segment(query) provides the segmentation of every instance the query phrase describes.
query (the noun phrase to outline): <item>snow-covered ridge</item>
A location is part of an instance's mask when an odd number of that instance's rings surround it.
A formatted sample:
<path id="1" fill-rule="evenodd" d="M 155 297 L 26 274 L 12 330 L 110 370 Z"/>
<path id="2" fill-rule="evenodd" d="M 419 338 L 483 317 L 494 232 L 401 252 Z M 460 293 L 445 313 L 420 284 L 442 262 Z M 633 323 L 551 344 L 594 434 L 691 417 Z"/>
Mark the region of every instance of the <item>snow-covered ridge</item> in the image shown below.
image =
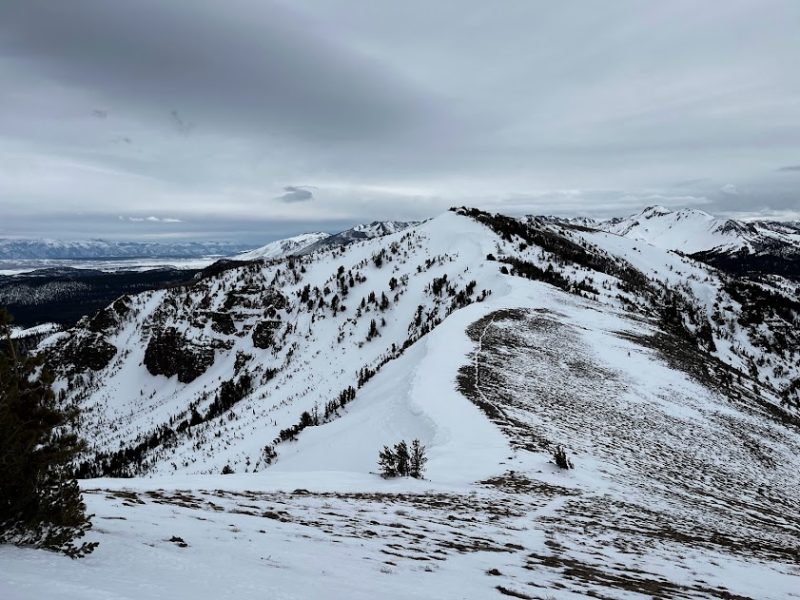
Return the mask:
<path id="1" fill-rule="evenodd" d="M 332 235 L 307 246 L 294 254 L 310 254 L 322 250 L 339 246 L 346 246 L 353 243 L 381 237 L 396 233 L 416 224 L 415 222 L 390 221 L 374 221 L 374 222 L 356 225 L 352 228 Z"/>
<path id="2" fill-rule="evenodd" d="M 232 257 L 237 260 L 252 260 L 259 259 L 272 260 L 286 257 L 301 251 L 307 247 L 331 236 L 330 234 L 322 232 L 314 232 L 312 233 L 306 233 L 288 238 L 275 241 L 256 249 L 240 253 Z"/>
<path id="3" fill-rule="evenodd" d="M 776 405 L 798 375 L 795 361 L 800 359 L 790 312 L 781 312 L 780 303 L 749 285 L 733 286 L 729 278 L 704 265 L 625 236 L 589 229 L 564 229 L 556 223 L 523 224 L 516 220 L 472 211 L 451 212 L 396 233 L 330 247 L 282 261 L 249 264 L 205 277 L 190 287 L 155 291 L 123 298 L 76 329 L 59 348 L 61 384 L 82 397 L 87 410 L 87 436 L 106 462 L 100 473 L 133 468 L 135 472 L 219 472 L 226 464 L 237 469 L 262 470 L 286 450 L 285 441 L 296 438 L 303 413 L 338 414 L 330 405 L 343 398 L 342 405 L 389 362 L 410 360 L 401 356 L 435 328 L 454 321 L 450 314 L 476 303 L 509 308 L 518 288 L 532 290 L 513 301 L 524 307 L 536 303 L 538 286 L 555 286 L 560 294 L 592 298 L 604 310 L 629 310 L 696 341 L 699 353 L 711 352 L 726 365 L 757 379 L 766 401 Z M 109 452 L 142 442 L 142 436 L 155 436 L 141 463 L 122 465 Z M 85 389 L 75 385 L 74 378 L 88 367 L 97 388 Z M 442 424 L 417 431 L 430 442 L 441 438 Z M 178 437 L 168 442 L 159 437 L 170 422 Z M 234 422 L 219 417 L 229 412 L 238 416 Z M 786 291 L 776 288 L 768 292 L 782 298 Z M 221 447 L 213 440 L 221 435 L 228 441 Z M 223 395 L 219 390 L 225 380 L 230 386 Z M 759 303 L 759 314 L 746 312 Z"/>
<path id="4" fill-rule="evenodd" d="M 605 231 L 663 248 L 690 254 L 702 252 L 731 253 L 740 252 L 751 253 L 784 251 L 788 249 L 800 255 L 800 224 L 795 222 L 753 221 L 746 222 L 717 217 L 699 209 L 689 208 L 673 210 L 655 204 L 631 216 L 602 220 L 579 217 L 555 220 Z"/>
<path id="5" fill-rule="evenodd" d="M 360 224 L 352 228 L 353 232 L 363 233 L 365 238 L 371 238 L 396 233 L 416 223 L 417 222 L 395 221 L 390 220 L 388 221 L 376 221 L 369 223 Z"/>
<path id="6" fill-rule="evenodd" d="M 132 566 L 155 581 L 150 597 L 168 591 L 256 597 L 268 585 L 278 596 L 348 598 L 431 598 L 721 597 L 792 598 L 796 569 L 800 436 L 800 306 L 794 289 L 732 277 L 690 258 L 625 236 L 547 219 L 527 221 L 462 208 L 392 234 L 330 247 L 282 260 L 258 261 L 207 274 L 191 285 L 125 296 L 74 329 L 41 342 L 55 372 L 58 396 L 82 409 L 81 434 L 90 442 L 82 475 L 140 475 L 135 479 L 84 481 L 89 509 L 98 515 L 98 552 L 72 571 L 15 556 L 7 558 L 28 598 L 52 581 L 82 599 L 88 578 L 107 595 Z M 428 447 L 427 481 L 383 479 L 374 472 L 380 446 L 417 438 Z M 556 446 L 566 447 L 576 469 L 561 472 L 550 460 Z M 118 596 L 140 599 L 143 591 L 131 581 Z"/>
<path id="7" fill-rule="evenodd" d="M 668 249 L 691 253 L 714 249 L 723 250 L 736 250 L 743 247 L 752 247 L 752 240 L 747 226 L 732 220 L 718 218 L 698 209 L 684 209 L 673 211 L 660 206 L 653 206 L 645 209 L 640 213 L 604 227 L 606 231 Z"/>
<path id="8" fill-rule="evenodd" d="M 399 232 L 414 224 L 413 222 L 391 221 L 376 221 L 369 223 L 360 224 L 349 229 L 333 234 L 321 232 L 306 233 L 272 242 L 262 247 L 235 255 L 231 258 L 238 260 L 253 260 L 257 259 L 274 260 L 297 255 L 303 255 L 338 246 L 345 246 L 357 241 L 362 241 Z"/>
<path id="9" fill-rule="evenodd" d="M 10 335 L 12 339 L 19 339 L 32 336 L 41 336 L 59 331 L 61 328 L 58 324 L 52 323 L 44 323 L 39 325 L 27 328 L 11 326 Z"/>

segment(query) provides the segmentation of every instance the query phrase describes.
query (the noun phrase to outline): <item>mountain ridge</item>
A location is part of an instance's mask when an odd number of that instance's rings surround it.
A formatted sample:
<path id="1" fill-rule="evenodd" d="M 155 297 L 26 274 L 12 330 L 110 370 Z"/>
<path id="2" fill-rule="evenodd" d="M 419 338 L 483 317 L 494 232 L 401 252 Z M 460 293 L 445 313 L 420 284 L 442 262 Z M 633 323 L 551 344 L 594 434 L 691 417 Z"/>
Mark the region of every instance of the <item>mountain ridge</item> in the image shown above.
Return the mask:
<path id="1" fill-rule="evenodd" d="M 156 357 L 162 335 L 167 359 L 186 351 L 186 363 L 200 367 L 200 374 L 213 365 L 231 370 L 241 352 L 269 390 L 275 386 L 270 379 L 293 364 L 298 345 L 310 344 L 314 354 L 324 357 L 321 342 L 332 352 L 352 336 L 358 369 L 347 377 L 327 375 L 328 399 L 317 389 L 304 404 L 305 412 L 313 409 L 313 398 L 321 408 L 341 391 L 330 387 L 331 380 L 356 387 L 416 339 L 426 334 L 454 311 L 503 288 L 501 281 L 510 275 L 541 281 L 567 292 L 640 312 L 646 318 L 656 318 L 682 335 L 698 337 L 699 351 L 712 352 L 731 367 L 757 374 L 764 393 L 777 406 L 784 386 L 791 384 L 792 359 L 772 357 L 774 369 L 757 368 L 753 360 L 768 346 L 758 337 L 731 345 L 726 336 L 740 338 L 742 325 L 726 320 L 721 306 L 739 301 L 745 310 L 744 298 L 759 293 L 791 322 L 792 300 L 786 298 L 788 309 L 781 308 L 785 292 L 778 287 L 767 294 L 754 287 L 734 284 L 722 276 L 670 255 L 654 247 L 645 254 L 635 243 L 617 244 L 623 237 L 605 232 L 569 232 L 550 225 L 526 225 L 517 220 L 467 211 L 449 213 L 408 230 L 286 259 L 285 263 L 237 266 L 188 287 L 183 302 L 196 307 L 187 312 L 173 300 L 183 288 L 146 293 L 140 297 L 125 297 L 77 329 L 77 338 L 57 353 L 69 357 L 79 350 L 83 336 L 99 342 L 100 355 L 116 356 L 119 345 L 137 348 L 151 374 L 141 371 L 147 388 L 158 392 L 158 371 L 174 375 L 181 366 L 156 367 L 147 362 L 147 351 Z M 349 299 L 382 271 L 394 253 L 405 263 L 423 261 L 412 270 L 405 267 L 386 278 L 359 297 Z M 138 315 L 141 342 L 133 343 L 123 326 Z M 417 281 L 412 296 L 426 303 L 402 301 L 408 281 Z M 664 264 L 694 272 L 690 279 L 675 276 Z M 695 279 L 712 279 L 718 282 L 710 288 L 694 284 Z M 379 331 L 390 324 L 394 332 L 385 343 Z M 400 303 L 392 325 L 387 318 L 395 301 Z M 781 326 L 781 348 L 788 344 L 786 327 Z M 200 406 L 209 411 L 211 399 L 201 395 Z M 432 269 L 438 276 L 425 282 L 424 274 Z M 237 381 L 238 368 L 228 372 L 231 382 Z M 252 396 L 257 385 L 236 394 Z M 452 302 L 441 297 L 442 290 L 450 290 Z M 316 380 L 328 371 L 317 366 Z M 484 278 L 469 276 L 477 268 Z M 713 291 L 715 302 L 704 299 Z M 497 256 L 498 248 L 506 248 L 505 254 Z M 445 249 L 460 248 L 454 255 Z M 113 395 L 113 386 L 102 394 Z M 185 384 L 195 378 L 187 373 Z"/>
<path id="2" fill-rule="evenodd" d="M 172 561 L 191 556 L 193 568 L 217 568 L 220 555 L 232 558 L 222 577 L 230 588 L 258 580 L 266 565 L 280 564 L 287 580 L 267 576 L 273 588 L 294 596 L 311 548 L 336 548 L 326 560 L 364 578 L 392 576 L 389 597 L 407 598 L 420 577 L 441 597 L 559 597 L 790 598 L 796 579 L 800 474 L 800 298 L 780 279 L 757 281 L 724 272 L 688 256 L 606 231 L 542 218 L 525 220 L 461 207 L 399 232 L 275 260 L 227 265 L 185 285 L 123 296 L 68 331 L 56 332 L 38 347 L 53 372 L 58 399 L 81 409 L 80 432 L 89 443 L 78 468 L 89 508 L 104 520 L 89 537 L 109 549 L 101 582 L 121 576 L 113 558 L 124 552 L 136 564 L 148 564 L 154 548 Z M 375 461 L 382 446 L 417 439 L 427 447 L 425 480 L 379 477 Z M 334 575 L 327 577 L 325 595 L 345 598 L 352 588 Z M 553 456 L 564 451 L 574 469 L 561 469 Z M 263 539 L 269 539 L 271 559 L 261 559 Z"/>

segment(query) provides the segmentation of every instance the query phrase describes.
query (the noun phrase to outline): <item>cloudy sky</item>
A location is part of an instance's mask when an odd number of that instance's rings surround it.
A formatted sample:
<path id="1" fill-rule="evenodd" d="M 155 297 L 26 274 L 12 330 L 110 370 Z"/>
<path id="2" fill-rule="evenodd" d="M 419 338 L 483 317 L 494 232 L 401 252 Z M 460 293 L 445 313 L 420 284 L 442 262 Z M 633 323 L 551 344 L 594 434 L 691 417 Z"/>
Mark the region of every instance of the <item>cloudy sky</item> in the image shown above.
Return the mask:
<path id="1" fill-rule="evenodd" d="M 265 240 L 310 229 L 332 230 L 367 220 L 424 218 L 461 203 L 514 213 L 621 215 L 654 203 L 740 216 L 800 217 L 800 2 L 786 0 L 558 2 L 530 0 L 490 2 L 484 0 L 376 2 L 372 0 L 224 0 L 70 0 L 3 0 L 0 4 L 0 236 L 199 238 Z"/>

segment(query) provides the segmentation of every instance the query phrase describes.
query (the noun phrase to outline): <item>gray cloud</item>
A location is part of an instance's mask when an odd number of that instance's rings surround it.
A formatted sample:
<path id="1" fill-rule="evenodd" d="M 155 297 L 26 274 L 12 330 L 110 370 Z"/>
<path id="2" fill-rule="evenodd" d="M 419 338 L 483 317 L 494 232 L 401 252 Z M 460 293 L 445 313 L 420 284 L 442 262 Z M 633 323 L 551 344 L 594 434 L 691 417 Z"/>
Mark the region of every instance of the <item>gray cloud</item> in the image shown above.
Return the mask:
<path id="1" fill-rule="evenodd" d="M 421 108 L 421 99 L 370 61 L 340 46 L 324 29 L 274 1 L 234 0 L 227 6 L 208 0 L 177 0 L 167 3 L 151 0 L 119 4 L 98 0 L 78 0 L 69 6 L 47 0 L 11 0 L 0 7 L 0 48 L 7 57 L 22 59 L 17 68 L 32 68 L 54 80 L 92 91 L 107 100 L 109 106 L 138 111 L 163 111 L 182 130 L 192 119 L 228 131 L 247 131 L 262 135 L 298 135 L 314 139 L 355 139 L 407 127 Z"/>
<path id="2" fill-rule="evenodd" d="M 117 218 L 122 221 L 125 221 L 137 223 L 162 223 L 167 224 L 182 223 L 181 219 L 170 217 L 160 217 L 152 216 L 142 217 L 130 216 L 126 217 L 120 216 Z"/>
<path id="3" fill-rule="evenodd" d="M 800 172 L 800 165 L 789 165 L 787 166 L 783 166 L 776 170 L 779 172 Z"/>
<path id="4" fill-rule="evenodd" d="M 285 203 L 303 202 L 311 201 L 314 197 L 312 191 L 304 187 L 296 186 L 286 186 L 283 193 L 275 199 Z"/>
<path id="5" fill-rule="evenodd" d="M 800 74 L 790 67 L 800 48 L 794 25 L 800 18 L 800 4 L 789 0 L 742 0 L 700 4 L 687 0 L 645 6 L 635 0 L 575 8 L 561 3 L 521 0 L 490 7 L 483 1 L 386 3 L 256 0 L 140 0 L 136 2 L 9 0 L 0 2 L 0 172 L 1 232 L 29 231 L 49 219 L 54 230 L 69 216 L 89 215 L 86 235 L 99 233 L 120 215 L 172 215 L 176 234 L 216 231 L 216 223 L 294 223 L 426 217 L 459 203 L 510 211 L 603 214 L 636 210 L 648 197 L 699 205 L 712 212 L 796 211 L 797 195 L 790 176 L 800 143 Z M 309 186 L 283 186 L 298 180 Z"/>

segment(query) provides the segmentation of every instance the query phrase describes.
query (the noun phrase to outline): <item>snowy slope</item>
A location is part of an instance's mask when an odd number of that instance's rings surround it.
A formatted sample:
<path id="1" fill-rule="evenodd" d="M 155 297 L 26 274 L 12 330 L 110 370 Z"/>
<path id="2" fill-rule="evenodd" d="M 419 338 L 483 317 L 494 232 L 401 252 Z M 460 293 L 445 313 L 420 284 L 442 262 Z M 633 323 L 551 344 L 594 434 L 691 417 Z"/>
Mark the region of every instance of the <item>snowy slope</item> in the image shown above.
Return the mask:
<path id="1" fill-rule="evenodd" d="M 508 277 L 501 274 L 494 255 L 513 272 L 539 271 L 535 277 L 614 309 L 632 310 L 649 319 L 656 318 L 728 367 L 756 379 L 765 402 L 775 405 L 792 400 L 798 360 L 797 331 L 780 298 L 786 291 L 734 285 L 728 278 L 699 263 L 622 236 L 588 230 L 562 230 L 553 224 L 534 225 L 520 234 L 531 237 L 521 244 L 491 230 L 517 221 L 485 222 L 452 212 L 405 231 L 274 264 L 246 266 L 203 279 L 187 289 L 160 290 L 123 299 L 58 345 L 55 355 L 62 359 L 60 386 L 82 400 L 86 437 L 107 462 L 120 447 L 152 446 L 126 467 L 134 472 L 218 472 L 225 466 L 250 471 L 265 469 L 271 449 L 282 455 L 305 411 L 333 421 L 341 409 L 325 414 L 325 407 L 351 388 L 357 390 L 392 360 L 406 360 L 405 377 L 416 369 L 403 352 L 456 310 L 482 300 L 489 307 L 509 293 Z M 761 303 L 776 303 L 773 318 L 764 305 L 756 316 L 742 316 L 754 294 L 764 296 Z M 90 363 L 94 369 L 89 383 L 79 371 Z M 429 430 L 425 439 L 435 440 L 435 431 Z M 414 391 L 416 384 L 409 380 L 404 387 Z M 452 335 L 465 329 L 460 321 Z M 97 350 L 83 357 L 85 347 Z M 437 331 L 424 345 L 443 333 Z"/>
<path id="2" fill-rule="evenodd" d="M 432 320 L 443 318 L 451 309 L 449 298 L 430 292 L 431 279 L 447 275 L 449 285 L 462 290 L 473 277 L 473 267 L 491 248 L 490 241 L 478 242 L 481 225 L 449 213 L 434 223 L 422 225 L 406 236 L 402 233 L 296 260 L 290 270 L 284 265 L 246 267 L 194 285 L 189 304 L 173 305 L 174 298 L 184 298 L 182 290 L 154 292 L 131 298 L 125 317 L 103 337 L 113 347 L 127 349 L 94 377 L 102 386 L 85 401 L 87 429 L 96 448 L 112 450 L 135 441 L 140 434 L 151 433 L 195 404 L 199 410 L 208 410 L 220 381 L 236 379 L 236 356 L 244 356 L 256 388 L 241 401 L 241 421 L 220 420 L 200 427 L 209 433 L 194 433 L 157 460 L 156 470 L 181 470 L 218 472 L 225 464 L 264 467 L 261 456 L 264 446 L 284 429 L 298 422 L 302 412 L 322 407 L 349 386 L 356 386 L 361 369 L 377 369 L 387 358 L 396 356 L 406 341 L 420 335 Z M 194 345 L 215 349 L 216 358 L 205 373 L 187 384 L 148 372 L 142 365 L 156 322 L 160 330 L 174 325 Z M 253 332 L 262 325 L 275 324 L 276 343 L 267 348 L 255 348 Z M 214 331 L 211 316 L 224 312 L 235 317 L 235 330 L 226 335 Z M 241 442 L 221 448 L 212 439 L 220 425 Z M 425 297 L 428 305 L 418 325 L 413 325 L 419 301 Z M 367 342 L 369 324 L 376 319 L 381 335 Z M 198 453 L 198 435 L 209 440 L 207 450 Z M 296 301 L 308 285 L 310 300 L 302 304 Z M 369 300 L 370 291 L 378 295 L 359 309 L 360 300 Z M 330 307 L 336 295 L 340 308 L 334 313 Z M 106 428 L 108 422 L 127 423 L 122 427 Z M 373 257 L 384 256 L 380 268 Z M 378 306 L 384 294 L 387 307 Z M 247 291 L 239 297 L 237 286 Z M 481 292 L 474 288 L 472 298 Z"/>
<path id="3" fill-rule="evenodd" d="M 339 246 L 346 246 L 353 243 L 381 237 L 401 231 L 415 224 L 414 222 L 392 221 L 375 221 L 370 223 L 360 224 L 350 229 L 337 233 L 308 246 L 296 253 L 299 254 L 309 254 L 317 251 Z"/>
<path id="4" fill-rule="evenodd" d="M 231 258 L 238 260 L 250 260 L 261 259 L 272 260 L 287 257 L 295 253 L 300 252 L 305 248 L 315 243 L 328 238 L 330 234 L 322 232 L 315 232 L 313 233 L 306 233 L 288 238 L 275 241 L 256 249 L 240 253 Z"/>
<path id="5" fill-rule="evenodd" d="M 175 596 L 257 598 L 268 588 L 272 597 L 518 598 L 696 598 L 717 597 L 796 598 L 800 455 L 798 407 L 800 305 L 792 288 L 746 282 L 637 238 L 545 220 L 519 220 L 462 209 L 391 234 L 276 262 L 247 265 L 204 278 L 191 286 L 125 297 L 77 328 L 44 341 L 65 399 L 82 407 L 81 432 L 90 444 L 86 474 L 134 474 L 136 479 L 83 481 L 101 547 L 77 566 L 50 555 L 3 549 L 0 558 L 12 575 L 0 580 L 3 597 L 34 598 L 58 593 L 66 598 Z M 382 479 L 374 473 L 380 446 L 418 437 L 428 448 L 427 481 Z M 561 472 L 550 461 L 553 448 L 565 446 L 576 468 Z M 297 430 L 305 412 L 320 418 Z M 175 561 L 180 574 L 160 564 Z"/>
<path id="6" fill-rule="evenodd" d="M 436 482 L 463 483 L 490 477 L 507 457 L 510 448 L 497 428 L 488 421 L 477 408 L 466 402 L 452 384 L 458 368 L 467 361 L 472 345 L 465 332 L 466 327 L 489 310 L 491 302 L 470 305 L 454 314 L 402 356 L 388 365 L 371 381 L 364 386 L 346 416 L 325 426 L 312 428 L 295 444 L 285 450 L 270 472 L 279 473 L 310 473 L 303 483 L 313 485 L 320 471 L 368 473 L 375 470 L 375 452 L 368 451 L 402 440 L 420 439 L 430 450 L 427 475 Z"/>
<path id="7" fill-rule="evenodd" d="M 26 328 L 18 327 L 11 327 L 10 334 L 12 339 L 16 339 L 34 336 L 44 336 L 60 330 L 61 328 L 58 324 L 52 323 L 45 323 L 35 326 Z"/>
<path id="8" fill-rule="evenodd" d="M 689 254 L 706 251 L 729 252 L 744 251 L 750 253 L 761 251 L 776 244 L 792 246 L 800 250 L 800 228 L 791 223 L 778 223 L 766 221 L 749 223 L 719 218 L 697 209 L 670 210 L 660 206 L 651 206 L 632 216 L 598 223 L 594 227 L 669 250 L 676 250 Z"/>

